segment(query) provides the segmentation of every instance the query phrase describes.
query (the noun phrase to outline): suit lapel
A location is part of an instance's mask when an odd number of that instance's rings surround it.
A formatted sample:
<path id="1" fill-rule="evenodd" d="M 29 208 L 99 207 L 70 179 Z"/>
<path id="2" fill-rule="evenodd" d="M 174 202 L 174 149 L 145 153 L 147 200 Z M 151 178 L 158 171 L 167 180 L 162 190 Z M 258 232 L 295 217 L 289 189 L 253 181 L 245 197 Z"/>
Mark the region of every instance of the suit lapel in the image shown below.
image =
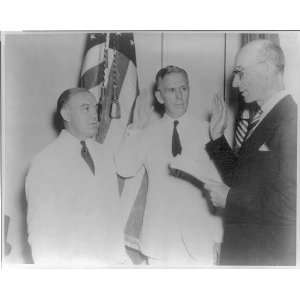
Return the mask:
<path id="1" fill-rule="evenodd" d="M 272 109 L 264 118 L 261 122 L 256 128 L 251 135 L 243 144 L 239 152 L 239 155 L 242 156 L 248 153 L 251 153 L 258 150 L 261 145 L 270 137 L 276 128 L 280 123 L 281 120 L 289 110 L 290 106 L 290 101 L 293 101 L 290 94 L 279 101 Z"/>

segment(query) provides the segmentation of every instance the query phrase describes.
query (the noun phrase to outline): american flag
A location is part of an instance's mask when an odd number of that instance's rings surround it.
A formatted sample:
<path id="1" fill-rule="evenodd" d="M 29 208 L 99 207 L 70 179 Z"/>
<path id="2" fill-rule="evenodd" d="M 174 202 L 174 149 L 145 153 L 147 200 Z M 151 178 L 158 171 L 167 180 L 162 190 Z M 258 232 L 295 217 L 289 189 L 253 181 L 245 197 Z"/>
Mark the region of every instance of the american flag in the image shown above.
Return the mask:
<path id="1" fill-rule="evenodd" d="M 133 33 L 89 33 L 87 36 L 86 46 L 80 76 L 79 86 L 86 88 L 91 91 L 99 102 L 99 118 L 100 124 L 98 133 L 96 140 L 101 143 L 109 143 L 114 147 L 119 141 L 124 130 L 128 124 L 132 122 L 135 103 L 138 93 L 138 85 L 136 63 L 136 54 Z M 111 119 L 110 113 L 113 95 L 117 98 L 120 105 L 121 119 Z M 105 88 L 105 95 L 101 96 L 101 87 Z M 113 88 L 114 84 L 116 88 L 114 92 Z"/>
<path id="2" fill-rule="evenodd" d="M 138 83 L 135 46 L 133 33 L 89 33 L 87 36 L 86 46 L 83 59 L 79 82 L 79 86 L 86 88 L 93 93 L 96 98 L 99 102 L 99 118 L 100 124 L 96 140 L 100 143 L 104 143 L 114 151 L 119 144 L 125 129 L 128 124 L 132 123 L 134 116 L 135 103 L 138 95 Z M 127 179 L 125 184 L 124 179 L 119 177 L 119 190 L 124 202 L 129 202 L 134 205 L 125 209 L 125 231 L 125 243 L 134 249 L 139 249 L 138 241 L 143 219 L 146 197 L 148 181 L 147 173 L 143 172 L 136 178 Z M 116 96 L 120 105 L 121 119 L 111 119 L 110 114 L 113 96 Z M 128 191 L 133 186 L 138 186 L 137 194 L 129 196 L 135 201 L 127 201 Z M 106 92 L 103 98 L 101 96 L 101 87 L 105 86 Z M 113 87 L 116 83 L 117 87 L 115 93 Z"/>

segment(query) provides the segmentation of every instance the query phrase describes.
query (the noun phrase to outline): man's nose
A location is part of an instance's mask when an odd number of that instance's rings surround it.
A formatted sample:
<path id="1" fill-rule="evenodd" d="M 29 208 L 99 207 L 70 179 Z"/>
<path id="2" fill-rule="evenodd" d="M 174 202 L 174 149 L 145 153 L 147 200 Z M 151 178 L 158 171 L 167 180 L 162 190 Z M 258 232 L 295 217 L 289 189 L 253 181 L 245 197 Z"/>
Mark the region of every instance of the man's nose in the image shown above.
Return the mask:
<path id="1" fill-rule="evenodd" d="M 233 79 L 232 86 L 234 88 L 238 88 L 240 85 L 240 79 L 238 75 L 239 74 L 235 74 Z"/>
<path id="2" fill-rule="evenodd" d="M 98 120 L 98 113 L 96 108 L 92 110 L 91 114 L 91 118 L 94 120 Z"/>
<path id="3" fill-rule="evenodd" d="M 176 98 L 181 100 L 182 98 L 182 93 L 181 89 L 176 89 L 175 94 L 176 92 Z"/>

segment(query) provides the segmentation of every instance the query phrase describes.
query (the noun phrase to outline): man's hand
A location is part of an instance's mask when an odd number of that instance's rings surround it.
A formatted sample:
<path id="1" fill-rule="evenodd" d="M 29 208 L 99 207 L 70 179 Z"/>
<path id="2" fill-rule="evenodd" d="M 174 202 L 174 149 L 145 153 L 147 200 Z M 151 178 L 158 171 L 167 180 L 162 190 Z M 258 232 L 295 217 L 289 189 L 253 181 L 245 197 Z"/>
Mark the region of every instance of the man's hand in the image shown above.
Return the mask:
<path id="1" fill-rule="evenodd" d="M 169 163 L 167 166 L 169 175 L 173 176 L 174 177 L 181 178 L 182 176 L 182 172 L 178 169 L 174 168 L 173 169 Z"/>
<path id="2" fill-rule="evenodd" d="M 206 182 L 203 187 L 209 191 L 211 200 L 214 206 L 224 208 L 226 204 L 226 201 L 228 193 L 230 188 L 226 185 L 225 184 L 212 181 L 208 182 Z"/>
<path id="3" fill-rule="evenodd" d="M 213 100 L 212 116 L 211 117 L 209 129 L 210 133 L 211 140 L 215 140 L 220 137 L 224 134 L 224 131 L 227 125 L 227 113 L 226 104 L 220 95 L 216 94 Z"/>
<path id="4" fill-rule="evenodd" d="M 215 265 L 219 265 L 220 261 L 221 245 L 221 243 L 217 243 L 215 242 L 213 246 L 214 263 Z"/>
<path id="5" fill-rule="evenodd" d="M 131 128 L 138 129 L 142 129 L 146 127 L 154 117 L 155 113 L 153 110 L 152 101 L 152 96 L 151 91 L 146 89 L 142 89 L 137 99 L 136 100 L 136 105 L 133 123 Z"/>

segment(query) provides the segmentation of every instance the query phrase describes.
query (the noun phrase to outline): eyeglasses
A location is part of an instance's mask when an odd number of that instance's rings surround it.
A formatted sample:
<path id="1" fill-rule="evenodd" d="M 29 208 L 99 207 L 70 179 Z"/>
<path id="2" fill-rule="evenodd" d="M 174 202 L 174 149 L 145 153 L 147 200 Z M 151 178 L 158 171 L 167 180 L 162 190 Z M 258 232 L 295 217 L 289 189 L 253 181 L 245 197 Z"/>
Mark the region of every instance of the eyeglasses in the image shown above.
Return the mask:
<path id="1" fill-rule="evenodd" d="M 243 68 L 238 66 L 239 67 L 235 67 L 233 70 L 233 74 L 234 76 L 238 76 L 240 80 L 241 78 L 242 80 L 243 75 L 244 77 L 244 72 Z"/>
<path id="2" fill-rule="evenodd" d="M 262 61 L 245 67 L 239 66 L 234 67 L 233 71 L 233 75 L 236 75 L 240 78 L 238 79 L 242 79 L 245 74 L 245 70 L 248 69 L 250 69 L 260 64 L 266 63 L 264 62 L 266 61 Z"/>

